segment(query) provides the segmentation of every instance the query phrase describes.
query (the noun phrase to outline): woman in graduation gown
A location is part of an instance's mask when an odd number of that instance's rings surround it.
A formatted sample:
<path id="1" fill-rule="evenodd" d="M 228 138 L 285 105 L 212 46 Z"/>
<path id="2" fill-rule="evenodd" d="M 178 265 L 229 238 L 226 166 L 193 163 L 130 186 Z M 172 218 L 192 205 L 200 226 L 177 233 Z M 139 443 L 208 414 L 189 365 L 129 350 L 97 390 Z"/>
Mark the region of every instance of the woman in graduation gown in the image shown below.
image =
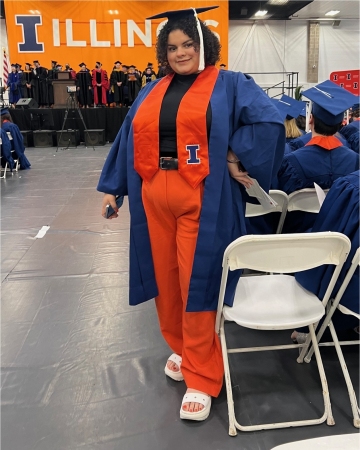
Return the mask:
<path id="1" fill-rule="evenodd" d="M 283 123 L 275 107 L 251 77 L 238 72 L 220 71 L 214 66 L 220 56 L 220 45 L 218 39 L 203 22 L 198 21 L 193 9 L 183 11 L 169 12 L 149 18 L 168 17 L 168 21 L 159 34 L 157 44 L 157 59 L 160 64 L 166 64 L 168 75 L 145 86 L 129 111 L 105 163 L 97 189 L 104 194 L 102 214 L 106 212 L 106 205 L 110 204 L 116 209 L 115 196 L 128 195 L 131 218 L 130 233 L 130 304 L 136 305 L 155 297 L 161 332 L 173 352 L 165 367 L 165 373 L 174 380 L 185 380 L 187 388 L 180 411 L 180 418 L 203 421 L 210 414 L 211 396 L 217 397 L 222 387 L 223 365 L 219 340 L 214 330 L 224 250 L 231 241 L 246 233 L 244 217 L 245 187 L 251 184 L 248 174 L 257 179 L 264 189 L 268 190 L 280 164 L 284 152 L 285 136 Z M 231 304 L 239 273 L 230 272 L 227 303 Z M 239 159 L 248 172 L 240 172 L 238 168 Z M 196 8 L 198 13 L 213 8 Z M 203 36 L 204 46 L 200 45 L 200 32 Z"/>

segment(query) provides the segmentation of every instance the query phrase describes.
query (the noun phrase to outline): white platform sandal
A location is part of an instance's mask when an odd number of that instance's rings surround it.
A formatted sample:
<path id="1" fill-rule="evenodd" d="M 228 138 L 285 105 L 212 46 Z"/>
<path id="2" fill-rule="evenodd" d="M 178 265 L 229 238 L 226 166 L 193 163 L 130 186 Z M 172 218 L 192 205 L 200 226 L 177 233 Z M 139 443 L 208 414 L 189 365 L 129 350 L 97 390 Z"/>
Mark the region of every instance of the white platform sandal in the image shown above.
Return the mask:
<path id="1" fill-rule="evenodd" d="M 172 354 L 171 354 L 167 361 L 170 361 L 174 363 L 179 367 L 179 371 L 174 371 L 168 368 L 166 363 L 166 365 L 164 369 L 166 375 L 172 379 L 176 381 L 181 381 L 184 379 L 182 374 L 181 369 L 182 358 L 178 355 L 174 353 Z"/>
<path id="2" fill-rule="evenodd" d="M 180 411 L 180 418 L 183 419 L 198 421 L 203 421 L 209 416 L 211 408 L 211 397 L 205 394 L 199 393 L 186 393 L 183 398 Z M 183 410 L 183 405 L 186 403 L 192 403 L 190 402 L 198 403 L 204 406 L 204 407 L 201 411 L 193 412 Z"/>

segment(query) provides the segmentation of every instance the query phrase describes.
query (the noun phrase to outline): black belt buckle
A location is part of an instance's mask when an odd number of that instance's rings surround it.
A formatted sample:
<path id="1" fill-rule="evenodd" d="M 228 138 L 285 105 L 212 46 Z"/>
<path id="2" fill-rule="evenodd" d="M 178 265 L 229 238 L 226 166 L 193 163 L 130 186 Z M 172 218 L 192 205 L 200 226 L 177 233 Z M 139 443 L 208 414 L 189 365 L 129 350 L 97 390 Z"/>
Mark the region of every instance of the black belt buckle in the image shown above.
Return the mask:
<path id="1" fill-rule="evenodd" d="M 159 161 L 159 165 L 160 169 L 165 170 L 177 170 L 178 168 L 178 160 L 177 158 L 167 157 L 160 157 Z"/>

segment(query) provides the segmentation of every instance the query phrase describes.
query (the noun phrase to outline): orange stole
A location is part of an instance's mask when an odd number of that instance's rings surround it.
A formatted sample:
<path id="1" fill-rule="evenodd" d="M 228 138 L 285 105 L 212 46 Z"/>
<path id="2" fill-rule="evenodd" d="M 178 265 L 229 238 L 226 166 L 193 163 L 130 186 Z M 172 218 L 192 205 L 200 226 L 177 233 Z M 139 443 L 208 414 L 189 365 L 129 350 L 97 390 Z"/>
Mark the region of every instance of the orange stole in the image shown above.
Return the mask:
<path id="1" fill-rule="evenodd" d="M 339 139 L 334 136 L 315 136 L 304 146 L 317 145 L 327 150 L 333 150 L 333 149 L 343 145 Z"/>
<path id="2" fill-rule="evenodd" d="M 213 66 L 209 66 L 200 73 L 190 88 L 181 100 L 177 114 L 176 122 L 178 165 L 179 174 L 195 189 L 199 184 L 209 173 L 208 141 L 207 134 L 206 113 L 218 75 L 218 69 Z M 174 75 L 168 75 L 157 84 L 141 104 L 133 120 L 134 140 L 134 168 L 145 182 L 149 182 L 159 169 L 159 119 L 162 102 L 167 89 Z"/>

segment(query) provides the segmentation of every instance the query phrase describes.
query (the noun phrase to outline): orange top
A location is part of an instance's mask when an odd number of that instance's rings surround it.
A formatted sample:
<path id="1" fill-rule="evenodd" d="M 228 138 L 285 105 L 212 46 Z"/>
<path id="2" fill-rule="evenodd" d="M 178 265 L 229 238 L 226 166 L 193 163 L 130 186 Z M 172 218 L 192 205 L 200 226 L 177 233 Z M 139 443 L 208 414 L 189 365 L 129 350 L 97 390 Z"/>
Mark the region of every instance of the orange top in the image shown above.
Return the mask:
<path id="1" fill-rule="evenodd" d="M 219 70 L 213 66 L 209 66 L 201 72 L 181 100 L 178 111 L 176 121 L 178 165 L 179 174 L 195 189 L 209 173 L 209 163 L 206 113 L 215 84 L 218 76 Z M 159 120 L 161 107 L 165 93 L 174 75 L 169 75 L 161 79 L 144 100 L 140 106 L 133 121 L 134 139 L 134 168 L 145 182 L 149 182 L 159 169 Z"/>

